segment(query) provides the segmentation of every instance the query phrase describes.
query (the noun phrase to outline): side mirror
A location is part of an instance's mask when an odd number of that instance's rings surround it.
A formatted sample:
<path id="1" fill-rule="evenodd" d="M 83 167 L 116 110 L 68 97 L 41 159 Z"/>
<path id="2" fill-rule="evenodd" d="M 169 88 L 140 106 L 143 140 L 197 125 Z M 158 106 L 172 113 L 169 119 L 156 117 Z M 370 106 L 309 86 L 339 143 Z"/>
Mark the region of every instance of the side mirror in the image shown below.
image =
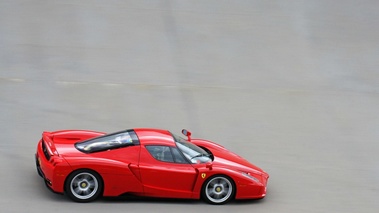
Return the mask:
<path id="1" fill-rule="evenodd" d="M 183 135 L 187 136 L 189 142 L 190 140 L 191 142 L 191 132 L 185 129 L 183 129 L 182 132 Z"/>

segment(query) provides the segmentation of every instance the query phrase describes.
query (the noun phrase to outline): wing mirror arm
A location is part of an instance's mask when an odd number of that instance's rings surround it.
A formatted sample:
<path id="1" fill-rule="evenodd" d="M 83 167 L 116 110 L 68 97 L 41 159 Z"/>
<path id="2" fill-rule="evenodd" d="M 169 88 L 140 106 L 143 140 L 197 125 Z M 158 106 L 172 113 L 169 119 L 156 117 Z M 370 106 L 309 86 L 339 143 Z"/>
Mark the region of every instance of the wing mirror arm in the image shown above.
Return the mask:
<path id="1" fill-rule="evenodd" d="M 185 129 L 183 129 L 182 132 L 183 135 L 187 136 L 187 140 L 190 141 L 191 141 L 191 132 Z"/>
<path id="2" fill-rule="evenodd" d="M 208 162 L 207 164 L 206 162 L 206 168 L 209 168 L 207 169 L 212 170 L 212 162 Z"/>

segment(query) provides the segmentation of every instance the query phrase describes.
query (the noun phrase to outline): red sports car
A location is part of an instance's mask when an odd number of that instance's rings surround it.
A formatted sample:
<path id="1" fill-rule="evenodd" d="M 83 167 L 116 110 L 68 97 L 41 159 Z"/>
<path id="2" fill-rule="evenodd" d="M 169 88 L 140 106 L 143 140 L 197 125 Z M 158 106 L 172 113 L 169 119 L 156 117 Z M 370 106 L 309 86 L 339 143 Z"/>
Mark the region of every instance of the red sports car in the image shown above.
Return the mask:
<path id="1" fill-rule="evenodd" d="M 269 176 L 266 172 L 218 144 L 202 139 L 191 139 L 191 133 L 186 130 L 181 131 L 187 138 L 186 140 L 166 130 L 156 129 L 138 128 L 107 134 L 101 132 L 78 130 L 67 130 L 51 132 L 43 132 L 42 137 L 38 144 L 35 156 L 38 174 L 42 176 L 48 188 L 57 193 L 65 193 L 73 200 L 79 202 L 87 202 L 92 201 L 100 196 L 117 196 L 125 194 L 166 198 L 202 199 L 211 204 L 223 204 L 233 199 L 257 199 L 265 197 L 267 183 Z"/>

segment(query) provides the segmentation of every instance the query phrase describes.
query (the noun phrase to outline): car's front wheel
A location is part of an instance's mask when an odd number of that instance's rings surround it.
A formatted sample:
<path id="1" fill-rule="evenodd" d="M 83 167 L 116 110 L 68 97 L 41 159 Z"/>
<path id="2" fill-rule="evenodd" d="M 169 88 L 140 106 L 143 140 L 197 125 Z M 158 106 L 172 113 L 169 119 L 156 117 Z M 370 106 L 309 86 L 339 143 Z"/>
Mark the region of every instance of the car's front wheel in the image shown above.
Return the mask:
<path id="1" fill-rule="evenodd" d="M 65 183 L 65 191 L 69 197 L 73 200 L 77 202 L 89 202 L 94 200 L 99 197 L 102 191 L 103 185 L 102 179 L 101 179 L 100 175 L 93 171 L 89 170 L 79 170 L 70 174 L 67 179 Z"/>
<path id="2" fill-rule="evenodd" d="M 231 200 L 234 196 L 235 192 L 235 185 L 232 179 L 226 176 L 222 175 L 215 175 L 217 176 L 210 177 L 204 184 L 202 188 L 202 198 L 207 202 L 213 204 L 224 204 Z"/>

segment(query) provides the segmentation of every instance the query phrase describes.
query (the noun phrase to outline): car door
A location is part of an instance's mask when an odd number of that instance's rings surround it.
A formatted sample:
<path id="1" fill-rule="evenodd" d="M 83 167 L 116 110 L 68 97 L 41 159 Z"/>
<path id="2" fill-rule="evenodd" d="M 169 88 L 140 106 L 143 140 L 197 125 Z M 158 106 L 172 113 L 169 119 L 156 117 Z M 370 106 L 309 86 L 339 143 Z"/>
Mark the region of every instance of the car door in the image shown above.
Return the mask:
<path id="1" fill-rule="evenodd" d="M 191 198 L 194 185 L 197 175 L 197 170 L 189 163 L 188 163 L 175 147 L 160 145 L 147 145 L 142 147 L 141 148 L 141 153 L 139 167 L 145 195 L 147 196 L 162 197 Z"/>

